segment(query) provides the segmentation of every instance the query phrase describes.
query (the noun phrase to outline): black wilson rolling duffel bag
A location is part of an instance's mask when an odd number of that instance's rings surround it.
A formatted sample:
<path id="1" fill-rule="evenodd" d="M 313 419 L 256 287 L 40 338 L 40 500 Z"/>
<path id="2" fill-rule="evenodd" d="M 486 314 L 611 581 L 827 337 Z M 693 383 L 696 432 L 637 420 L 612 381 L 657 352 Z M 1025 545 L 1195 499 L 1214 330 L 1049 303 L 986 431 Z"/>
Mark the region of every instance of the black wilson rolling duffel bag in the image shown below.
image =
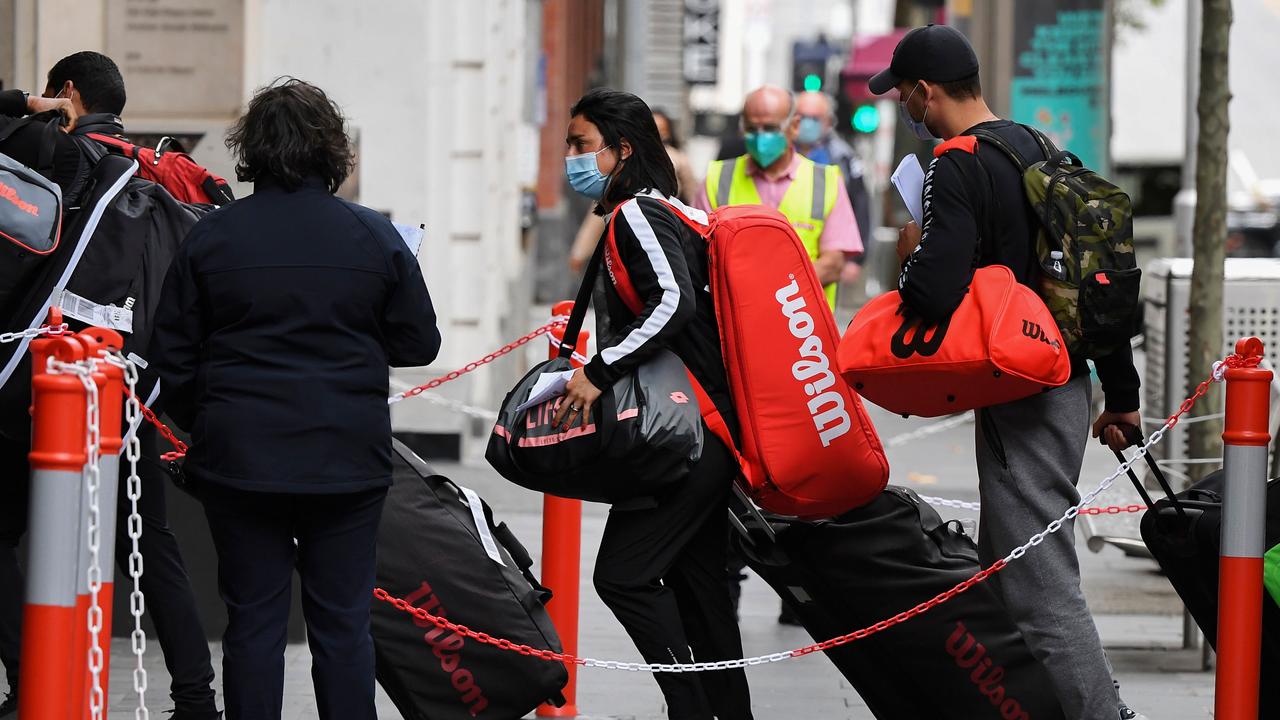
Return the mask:
<path id="1" fill-rule="evenodd" d="M 752 569 L 762 576 L 794 611 L 817 642 L 838 637 L 892 617 L 959 584 L 979 572 L 976 545 L 953 523 L 944 523 L 936 511 L 908 489 L 891 486 L 869 504 L 830 520 L 807 522 L 759 512 L 740 491 L 733 498 L 734 539 Z M 963 718 L 967 720 L 1063 720 L 1047 671 L 1033 656 L 991 586 L 981 582 L 944 603 L 884 631 L 825 652 L 880 720 L 912 718 Z"/>
<path id="2" fill-rule="evenodd" d="M 544 606 L 551 595 L 530 572 L 532 560 L 505 524 L 495 524 L 489 507 L 474 493 L 434 473 L 426 463 L 400 442 L 395 440 L 394 481 L 385 504 L 377 541 L 377 586 L 434 615 L 522 644 L 558 652 L 563 648 Z M 565 666 L 482 644 L 415 618 L 385 602 L 374 600 L 372 614 L 378 680 L 406 720 L 448 720 L 474 718 L 501 720 L 523 717 L 543 701 L 564 704 L 560 692 L 568 681 Z"/>

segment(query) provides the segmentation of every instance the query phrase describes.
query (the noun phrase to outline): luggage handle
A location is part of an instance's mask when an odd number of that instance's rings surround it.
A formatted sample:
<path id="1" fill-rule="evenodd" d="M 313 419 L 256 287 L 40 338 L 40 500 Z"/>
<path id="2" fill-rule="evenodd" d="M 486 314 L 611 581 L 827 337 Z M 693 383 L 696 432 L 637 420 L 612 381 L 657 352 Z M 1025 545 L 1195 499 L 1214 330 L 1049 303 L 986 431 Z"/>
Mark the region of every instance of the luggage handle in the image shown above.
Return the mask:
<path id="1" fill-rule="evenodd" d="M 1145 452 L 1143 456 L 1148 466 L 1180 518 L 1185 519 L 1187 514 L 1182 503 L 1176 496 L 1167 478 L 1150 452 Z M 1136 426 L 1127 424 L 1114 425 L 1123 433 L 1127 442 L 1134 445 L 1141 445 L 1145 443 L 1145 438 L 1140 428 Z M 1149 509 L 1154 508 L 1154 503 L 1131 466 L 1127 471 L 1128 476 Z M 1121 452 L 1112 450 L 1118 460 L 1123 463 L 1128 462 Z M 1099 438 L 1105 445 L 1105 439 Z"/>
<path id="2" fill-rule="evenodd" d="M 736 480 L 732 483 L 732 491 L 740 503 L 754 519 L 771 543 L 776 542 L 776 532 L 755 503 Z M 733 508 L 728 508 L 730 522 L 742 536 L 750 541 L 751 537 L 751 530 L 747 528 Z"/>

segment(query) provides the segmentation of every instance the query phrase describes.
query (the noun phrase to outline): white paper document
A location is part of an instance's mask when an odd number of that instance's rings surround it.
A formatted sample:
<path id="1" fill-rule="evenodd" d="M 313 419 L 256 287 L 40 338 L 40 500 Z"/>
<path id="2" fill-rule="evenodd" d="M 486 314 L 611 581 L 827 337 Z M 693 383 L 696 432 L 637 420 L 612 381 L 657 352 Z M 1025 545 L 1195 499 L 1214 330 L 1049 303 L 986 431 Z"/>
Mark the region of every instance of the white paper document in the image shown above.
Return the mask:
<path id="1" fill-rule="evenodd" d="M 528 399 L 517 407 L 517 412 L 522 412 L 527 409 L 541 404 L 551 399 L 565 394 L 567 384 L 575 371 L 570 369 L 560 372 L 542 373 L 539 377 L 531 391 Z"/>
<path id="2" fill-rule="evenodd" d="M 425 234 L 425 227 L 422 225 L 414 226 L 393 222 L 393 224 L 412 253 L 417 256 L 423 239 Z"/>
<path id="3" fill-rule="evenodd" d="M 917 225 L 923 225 L 922 214 L 922 201 L 924 182 L 924 172 L 916 155 L 908 154 L 901 161 L 891 177 L 891 181 L 901 196 L 906 207 Z"/>

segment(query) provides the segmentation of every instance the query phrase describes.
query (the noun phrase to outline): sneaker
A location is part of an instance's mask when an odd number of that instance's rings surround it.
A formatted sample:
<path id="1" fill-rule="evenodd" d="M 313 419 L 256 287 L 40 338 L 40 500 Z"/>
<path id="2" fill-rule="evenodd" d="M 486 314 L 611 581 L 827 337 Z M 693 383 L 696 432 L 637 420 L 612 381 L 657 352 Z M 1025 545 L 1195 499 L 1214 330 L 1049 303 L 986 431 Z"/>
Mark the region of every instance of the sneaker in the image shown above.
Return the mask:
<path id="1" fill-rule="evenodd" d="M 1120 720 L 1149 720 L 1146 716 L 1138 713 L 1131 709 L 1126 704 L 1122 703 L 1119 707 L 1119 716 Z"/>
<path id="2" fill-rule="evenodd" d="M 7 694 L 4 701 L 0 705 L 0 720 L 12 719 L 17 717 L 18 705 L 18 696 L 16 691 Z"/>

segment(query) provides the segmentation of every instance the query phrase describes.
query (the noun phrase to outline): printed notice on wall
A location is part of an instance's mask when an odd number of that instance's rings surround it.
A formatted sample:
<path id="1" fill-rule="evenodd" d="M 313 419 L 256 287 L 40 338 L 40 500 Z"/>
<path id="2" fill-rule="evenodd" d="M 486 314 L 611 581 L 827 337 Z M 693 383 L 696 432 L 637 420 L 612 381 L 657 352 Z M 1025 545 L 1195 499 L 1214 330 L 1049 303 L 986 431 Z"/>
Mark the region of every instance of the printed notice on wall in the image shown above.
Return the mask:
<path id="1" fill-rule="evenodd" d="M 107 0 L 107 52 L 121 67 L 128 93 L 126 117 L 235 117 L 242 101 L 244 0 Z"/>

